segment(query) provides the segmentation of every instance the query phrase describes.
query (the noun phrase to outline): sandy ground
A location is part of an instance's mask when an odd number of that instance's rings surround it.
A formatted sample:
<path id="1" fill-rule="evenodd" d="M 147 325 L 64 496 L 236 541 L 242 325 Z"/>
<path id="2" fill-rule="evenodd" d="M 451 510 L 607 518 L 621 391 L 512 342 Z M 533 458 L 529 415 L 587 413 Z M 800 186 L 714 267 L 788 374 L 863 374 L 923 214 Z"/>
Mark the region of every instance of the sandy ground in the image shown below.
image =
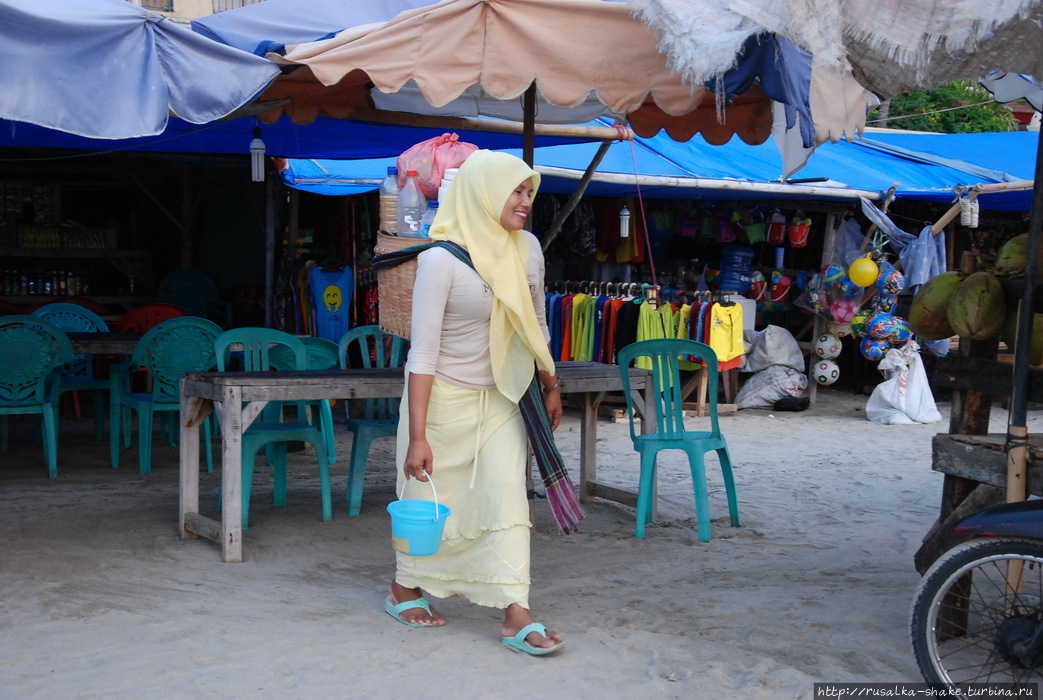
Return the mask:
<path id="1" fill-rule="evenodd" d="M 553 657 L 533 658 L 507 651 L 499 642 L 500 613 L 458 600 L 439 601 L 450 626 L 436 630 L 407 629 L 384 614 L 382 604 L 393 568 L 386 504 L 394 498 L 391 439 L 378 440 L 372 456 L 361 517 L 347 517 L 342 500 L 350 439 L 339 425 L 341 461 L 334 466 L 335 519 L 322 523 L 314 462 L 304 453 L 291 454 L 290 503 L 284 510 L 270 507 L 271 484 L 258 475 L 242 564 L 223 564 L 216 544 L 177 537 L 177 449 L 157 441 L 153 473 L 139 476 L 135 451 L 127 451 L 119 471 L 108 467 L 107 444 L 93 442 L 90 420 L 63 419 L 58 479 L 49 480 L 28 421 L 12 423 L 10 452 L 0 458 L 0 698 L 298 698 L 355 697 L 476 698 L 809 698 L 814 682 L 920 681 L 906 634 L 909 608 L 918 577 L 911 559 L 938 511 L 942 476 L 930 470 L 931 436 L 947 430 L 949 405 L 939 402 L 943 423 L 884 427 L 864 419 L 865 396 L 824 389 L 811 409 L 798 414 L 749 409 L 721 419 L 733 454 L 743 528 L 730 528 L 719 468 L 709 459 L 713 541 L 696 540 L 690 476 L 680 453 L 667 453 L 660 466 L 660 516 L 643 541 L 633 538 L 634 511 L 603 500 L 589 505 L 581 534 L 556 535 L 545 502 L 538 503 L 533 549 L 533 613 L 567 638 L 567 647 Z M 599 422 L 600 479 L 636 488 L 637 459 L 625 423 Z M 579 415 L 569 410 L 557 439 L 569 465 L 578 465 Z M 220 482 L 217 473 L 203 475 L 203 499 L 213 507 Z M 1007 413 L 993 409 L 993 431 L 1005 430 Z M 1039 432 L 1043 417 L 1032 411 L 1029 432 Z"/>

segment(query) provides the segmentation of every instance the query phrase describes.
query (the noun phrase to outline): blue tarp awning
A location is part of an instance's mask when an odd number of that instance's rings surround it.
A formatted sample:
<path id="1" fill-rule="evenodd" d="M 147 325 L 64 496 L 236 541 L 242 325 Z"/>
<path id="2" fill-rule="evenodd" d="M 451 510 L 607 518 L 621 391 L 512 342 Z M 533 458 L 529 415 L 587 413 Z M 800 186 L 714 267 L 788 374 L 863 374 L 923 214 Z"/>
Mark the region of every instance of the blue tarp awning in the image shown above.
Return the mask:
<path id="1" fill-rule="evenodd" d="M 228 154 L 247 156 L 255 127 L 260 127 L 267 155 L 276 157 L 354 159 L 396 156 L 414 144 L 445 133 L 446 129 L 379 124 L 321 117 L 307 125 L 296 124 L 284 115 L 274 124 L 268 125 L 247 117 L 198 125 L 173 116 L 162 134 L 149 137 L 113 140 L 86 138 L 20 122 L 0 120 L 0 148 L 16 147 L 73 149 L 96 153 L 125 152 Z M 521 135 L 459 130 L 460 139 L 491 149 L 520 147 Z M 581 139 L 540 135 L 537 144 L 578 143 Z"/>
<path id="2" fill-rule="evenodd" d="M 953 187 L 1010 182 L 1031 179 L 1038 132 L 1013 132 L 998 134 L 930 135 L 873 133 L 870 139 L 822 144 L 796 178 L 825 181 L 799 187 L 778 182 L 783 159 L 773 144 L 751 146 L 734 139 L 723 146 L 710 145 L 699 136 L 681 144 L 662 134 L 656 137 L 611 145 L 587 190 L 590 195 L 634 196 L 640 184 L 641 195 L 656 198 L 731 199 L 838 199 L 855 202 L 867 192 L 881 194 L 897 182 L 897 197 L 948 203 L 954 200 Z M 324 194 L 348 194 L 375 189 L 394 159 L 371 159 L 350 162 L 331 160 L 289 161 L 281 177 L 291 187 Z M 544 174 L 541 192 L 571 192 L 599 146 L 589 143 L 538 147 L 535 153 L 535 166 Z M 1028 210 L 1031 206 L 1031 186 L 1024 189 L 982 194 L 979 199 L 985 209 Z"/>

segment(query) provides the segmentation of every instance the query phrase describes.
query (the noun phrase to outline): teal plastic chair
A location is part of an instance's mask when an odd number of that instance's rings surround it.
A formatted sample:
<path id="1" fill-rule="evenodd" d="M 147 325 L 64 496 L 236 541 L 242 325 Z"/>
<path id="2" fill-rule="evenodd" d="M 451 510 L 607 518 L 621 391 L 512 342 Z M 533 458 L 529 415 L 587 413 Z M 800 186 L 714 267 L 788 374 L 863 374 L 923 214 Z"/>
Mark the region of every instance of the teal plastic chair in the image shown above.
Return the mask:
<path id="1" fill-rule="evenodd" d="M 110 439 L 110 458 L 113 469 L 119 466 L 121 434 L 124 448 L 131 446 L 131 410 L 138 413 L 139 471 L 143 475 L 151 472 L 153 417 L 157 414 L 176 415 L 180 410 L 180 380 L 185 373 L 212 371 L 216 365 L 214 342 L 222 330 L 216 324 L 203 318 L 184 316 L 162 322 L 150 329 L 136 344 L 128 363 L 112 365 L 109 405 Z M 151 391 L 133 391 L 133 376 L 140 369 L 146 370 L 151 380 Z M 203 425 L 208 472 L 212 470 L 211 423 L 208 419 Z M 168 439 L 173 445 L 177 443 L 179 421 L 171 420 Z"/>
<path id="2" fill-rule="evenodd" d="M 41 416 L 44 454 L 50 478 L 57 477 L 57 449 L 58 401 L 61 388 L 61 373 L 63 368 L 72 365 L 74 356 L 71 344 L 64 331 L 48 321 L 27 315 L 0 316 L 0 449 L 6 453 L 8 446 L 8 415 L 33 414 Z"/>
<path id="3" fill-rule="evenodd" d="M 711 540 L 710 515 L 704 460 L 706 452 L 716 452 L 723 474 L 732 526 L 740 526 L 731 460 L 726 441 L 720 430 L 717 411 L 718 365 L 716 354 L 708 345 L 683 338 L 640 341 L 626 346 L 619 351 L 618 358 L 630 421 L 630 432 L 635 448 L 642 455 L 636 517 L 636 538 L 644 538 L 646 524 L 650 522 L 655 498 L 656 457 L 664 449 L 682 449 L 688 456 L 694 489 L 699 540 Z M 678 360 L 692 356 L 706 364 L 700 371 L 708 372 L 708 404 L 710 430 L 694 431 L 685 430 L 682 389 Z M 639 435 L 635 428 L 636 415 L 630 390 L 629 370 L 636 358 L 646 357 L 651 363 L 656 431 Z"/>
<path id="4" fill-rule="evenodd" d="M 103 441 L 106 410 L 105 404 L 111 384 L 109 379 L 96 378 L 94 374 L 94 356 L 90 354 L 75 354 L 72 366 L 63 371 L 61 381 L 60 393 L 71 391 L 90 391 L 94 400 L 95 438 Z M 108 325 L 97 313 L 81 305 L 63 302 L 56 302 L 43 305 L 32 311 L 30 315 L 47 321 L 57 326 L 66 333 L 83 332 L 109 332 Z"/>
<path id="5" fill-rule="evenodd" d="M 328 370 L 338 367 L 338 348 L 337 344 L 323 338 L 313 337 L 299 337 L 300 341 L 304 344 L 307 358 L 307 368 L 311 370 Z M 330 466 L 336 463 L 336 448 L 331 405 L 329 401 L 309 401 L 308 405 L 318 411 L 322 425 L 322 430 L 327 442 L 327 452 Z M 296 364 L 294 355 L 288 346 L 279 345 L 269 349 L 269 360 L 272 369 L 279 371 L 292 371 Z"/>
<path id="6" fill-rule="evenodd" d="M 374 439 L 384 436 L 394 436 L 397 431 L 400 400 L 392 398 L 366 399 L 361 417 L 353 418 L 346 403 L 347 419 L 347 428 L 353 435 L 346 497 L 349 515 L 359 515 L 370 446 Z M 342 337 L 339 343 L 339 362 L 342 369 L 351 367 L 351 359 L 356 353 L 363 368 L 402 367 L 407 351 L 407 340 L 383 331 L 376 324 L 353 328 Z"/>
<path id="7" fill-rule="evenodd" d="M 322 503 L 323 521 L 332 520 L 332 501 L 326 438 L 321 427 L 307 422 L 307 401 L 294 402 L 297 413 L 294 421 L 282 421 L 284 402 L 270 402 L 244 433 L 242 451 L 242 529 L 248 528 L 249 505 L 257 452 L 263 447 L 270 446 L 270 462 L 273 469 L 273 505 L 279 508 L 286 505 L 286 467 L 287 443 L 291 441 L 305 441 L 315 448 L 319 471 Z M 239 328 L 226 331 L 216 338 L 215 347 L 219 371 L 226 371 L 234 345 L 241 348 L 241 371 L 269 371 L 272 367 L 270 352 L 280 346 L 288 347 L 294 358 L 293 370 L 305 370 L 309 367 L 304 342 L 290 334 L 268 328 Z"/>

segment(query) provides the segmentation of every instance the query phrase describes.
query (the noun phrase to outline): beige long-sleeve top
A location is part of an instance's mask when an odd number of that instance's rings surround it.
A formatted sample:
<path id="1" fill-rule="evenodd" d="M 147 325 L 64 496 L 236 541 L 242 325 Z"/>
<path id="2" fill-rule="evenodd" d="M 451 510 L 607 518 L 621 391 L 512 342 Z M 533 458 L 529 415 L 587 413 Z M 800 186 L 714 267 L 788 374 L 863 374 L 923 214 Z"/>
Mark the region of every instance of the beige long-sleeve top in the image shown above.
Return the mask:
<path id="1" fill-rule="evenodd" d="M 431 375 L 455 385 L 476 390 L 483 390 L 495 387 L 489 349 L 490 320 L 493 301 L 492 291 L 472 268 L 443 248 L 434 248 L 419 255 L 412 302 L 411 343 L 406 368 L 409 373 Z M 527 238 L 530 250 L 526 274 L 537 318 L 545 338 L 549 342 L 550 336 L 546 321 L 544 288 L 544 259 L 538 239 L 530 233 L 522 232 Z"/>

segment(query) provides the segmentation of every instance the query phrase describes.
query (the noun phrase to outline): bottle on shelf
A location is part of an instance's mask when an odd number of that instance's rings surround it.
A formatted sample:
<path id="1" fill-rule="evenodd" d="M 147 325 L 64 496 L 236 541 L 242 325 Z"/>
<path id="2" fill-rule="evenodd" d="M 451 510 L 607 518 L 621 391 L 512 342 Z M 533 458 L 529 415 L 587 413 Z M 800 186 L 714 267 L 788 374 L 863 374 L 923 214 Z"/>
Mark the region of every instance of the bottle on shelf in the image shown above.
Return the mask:
<path id="1" fill-rule="evenodd" d="M 382 182 L 379 189 L 379 230 L 392 235 L 397 235 L 397 203 L 400 190 L 397 181 L 397 167 L 390 165 L 387 169 L 387 176 Z"/>
<path id="2" fill-rule="evenodd" d="M 417 170 L 407 170 L 405 183 L 398 196 L 397 205 L 397 236 L 420 237 L 421 220 L 427 207 L 426 200 L 419 186 L 417 179 Z"/>
<path id="3" fill-rule="evenodd" d="M 438 210 L 439 204 L 438 200 L 429 200 L 427 203 L 427 208 L 424 213 L 421 221 L 420 236 L 424 238 L 430 238 L 429 232 Z"/>

